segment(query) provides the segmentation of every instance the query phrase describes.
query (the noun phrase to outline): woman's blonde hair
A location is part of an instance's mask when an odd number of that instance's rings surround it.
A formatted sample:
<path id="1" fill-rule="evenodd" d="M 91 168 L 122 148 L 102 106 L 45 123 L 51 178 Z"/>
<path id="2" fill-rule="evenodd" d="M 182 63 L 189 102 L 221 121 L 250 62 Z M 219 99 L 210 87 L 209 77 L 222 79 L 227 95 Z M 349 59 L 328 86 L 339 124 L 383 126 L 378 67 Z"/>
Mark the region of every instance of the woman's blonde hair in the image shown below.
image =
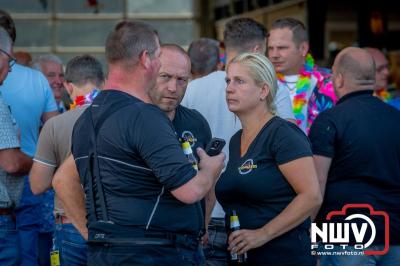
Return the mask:
<path id="1" fill-rule="evenodd" d="M 272 114 L 276 114 L 276 107 L 274 101 L 277 91 L 278 86 L 277 83 L 277 79 L 274 68 L 272 64 L 264 55 L 257 53 L 244 53 L 237 55 L 235 58 L 234 57 L 228 66 L 228 69 L 231 63 L 238 63 L 247 68 L 250 75 L 257 85 L 262 86 L 265 84 L 269 87 L 269 93 L 266 98 L 266 104 L 268 109 Z"/>

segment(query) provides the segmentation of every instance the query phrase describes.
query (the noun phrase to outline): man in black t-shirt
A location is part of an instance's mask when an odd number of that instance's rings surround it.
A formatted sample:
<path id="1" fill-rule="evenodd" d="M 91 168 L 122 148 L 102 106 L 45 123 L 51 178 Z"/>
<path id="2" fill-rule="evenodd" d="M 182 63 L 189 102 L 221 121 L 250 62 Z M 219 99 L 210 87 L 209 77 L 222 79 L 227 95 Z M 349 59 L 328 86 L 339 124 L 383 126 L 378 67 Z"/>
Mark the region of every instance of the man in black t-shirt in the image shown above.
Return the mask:
<path id="1" fill-rule="evenodd" d="M 374 225 L 368 224 L 364 241 L 359 243 L 360 233 L 358 239 L 353 239 L 350 232 L 350 243 L 336 243 L 336 251 L 341 252 L 345 250 L 340 244 L 348 244 L 347 251 L 361 251 L 355 249 L 354 243 L 368 246 L 365 250 L 371 250 L 377 252 L 385 250 L 385 245 L 389 244 L 385 235 L 385 229 L 389 229 L 390 241 L 390 250 L 383 256 L 321 256 L 321 265 L 365 265 L 369 264 L 390 265 L 400 265 L 400 138 L 392 138 L 400 135 L 400 112 L 373 96 L 375 69 L 372 57 L 364 50 L 357 48 L 346 48 L 336 58 L 333 67 L 333 84 L 339 99 L 337 106 L 320 114 L 315 121 L 309 135 L 312 145 L 317 172 L 324 197 L 323 204 L 317 217 L 318 222 L 327 222 L 327 214 L 332 211 L 341 211 L 345 204 L 369 204 L 374 210 L 354 205 L 341 215 L 334 215 L 330 221 L 343 223 L 347 221 L 358 224 L 361 229 L 361 223 L 367 224 L 365 219 L 352 219 L 349 214 L 356 214 L 360 217 L 368 217 Z M 385 211 L 389 217 L 389 226 L 385 225 L 383 216 L 372 211 Z M 376 228 L 376 236 L 371 235 L 372 228 Z M 369 238 L 374 242 L 368 243 Z"/>
<path id="2" fill-rule="evenodd" d="M 163 44 L 161 47 L 161 54 L 160 58 L 161 64 L 156 86 L 149 91 L 149 95 L 153 103 L 166 113 L 169 119 L 171 120 L 177 135 L 181 142 L 185 140 L 189 142 L 198 161 L 200 159 L 195 151 L 199 146 L 204 149 L 211 138 L 211 131 L 207 121 L 198 111 L 184 107 L 180 104 L 186 90 L 190 76 L 191 63 L 188 54 L 180 46 L 173 44 Z M 210 194 L 207 195 L 205 200 L 209 200 Z M 203 205 L 203 212 L 205 212 L 205 206 Z M 207 216 L 205 222 L 209 220 Z"/>
<path id="3" fill-rule="evenodd" d="M 204 148 L 211 139 L 211 131 L 207 121 L 198 111 L 180 105 L 186 90 L 189 81 L 191 65 L 189 56 L 180 46 L 173 44 L 163 44 L 161 47 L 161 54 L 160 59 L 161 63 L 161 67 L 158 74 L 156 86 L 149 90 L 149 95 L 153 103 L 163 110 L 171 121 L 180 140 L 189 142 L 193 151 L 198 147 Z M 196 152 L 193 154 L 199 159 Z"/>
<path id="4" fill-rule="evenodd" d="M 109 74 L 104 90 L 96 98 L 75 124 L 72 141 L 72 155 L 60 168 L 54 177 L 53 184 L 69 216 L 77 228 L 88 240 L 88 265 L 185 265 L 198 262 L 200 255 L 198 238 L 203 225 L 203 215 L 198 203 L 208 192 L 214 184 L 223 166 L 224 154 L 210 159 L 201 148 L 197 152 L 200 158 L 199 171 L 195 171 L 184 155 L 172 124 L 166 115 L 156 106 L 152 105 L 148 93 L 155 85 L 160 66 L 160 49 L 158 37 L 155 31 L 146 24 L 130 21 L 123 21 L 117 25 L 107 38 L 106 47 L 106 57 L 109 64 Z"/>

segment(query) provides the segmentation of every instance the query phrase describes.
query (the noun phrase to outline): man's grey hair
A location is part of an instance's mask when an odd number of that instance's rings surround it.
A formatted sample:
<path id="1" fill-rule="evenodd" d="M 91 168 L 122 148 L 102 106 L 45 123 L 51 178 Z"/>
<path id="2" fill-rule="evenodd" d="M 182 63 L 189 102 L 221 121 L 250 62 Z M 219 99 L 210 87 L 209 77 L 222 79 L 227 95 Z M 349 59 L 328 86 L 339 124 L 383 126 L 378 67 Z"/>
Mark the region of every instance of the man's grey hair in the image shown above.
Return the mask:
<path id="1" fill-rule="evenodd" d="M 0 48 L 7 52 L 7 53 L 11 54 L 12 41 L 8 33 L 4 28 L 0 27 Z"/>
<path id="2" fill-rule="evenodd" d="M 67 63 L 65 74 L 65 80 L 74 84 L 78 86 L 82 86 L 90 82 L 91 83 L 100 88 L 103 84 L 105 79 L 101 63 L 94 57 L 90 55 L 81 55 L 73 58 Z"/>
<path id="3" fill-rule="evenodd" d="M 34 60 L 33 60 L 32 64 L 32 68 L 38 70 L 42 72 L 42 69 L 41 64 L 47 62 L 51 62 L 63 65 L 63 63 L 61 59 L 57 56 L 53 54 L 43 54 L 45 55 L 41 55 Z"/>
<path id="4" fill-rule="evenodd" d="M 219 62 L 219 42 L 216 40 L 208 38 L 200 38 L 200 39 L 193 41 L 190 45 L 188 50 L 188 54 L 190 58 L 191 62 L 191 69 L 193 74 L 206 75 L 216 70 Z"/>

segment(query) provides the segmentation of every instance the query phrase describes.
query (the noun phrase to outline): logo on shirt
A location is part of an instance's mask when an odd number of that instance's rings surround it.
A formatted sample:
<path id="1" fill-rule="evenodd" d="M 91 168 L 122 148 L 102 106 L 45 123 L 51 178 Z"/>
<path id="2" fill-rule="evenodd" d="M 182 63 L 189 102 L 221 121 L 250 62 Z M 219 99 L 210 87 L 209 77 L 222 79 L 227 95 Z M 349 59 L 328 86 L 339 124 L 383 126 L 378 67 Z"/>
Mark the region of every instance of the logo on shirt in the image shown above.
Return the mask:
<path id="1" fill-rule="evenodd" d="M 257 164 L 256 166 L 253 162 L 253 159 L 249 159 L 245 161 L 238 169 L 240 174 L 244 175 L 250 173 L 252 170 L 257 168 Z"/>
<path id="2" fill-rule="evenodd" d="M 183 141 L 185 141 L 189 142 L 191 147 L 193 147 L 197 141 L 197 140 L 194 136 L 192 132 L 188 131 L 184 131 L 181 136 L 181 139 L 182 137 Z"/>

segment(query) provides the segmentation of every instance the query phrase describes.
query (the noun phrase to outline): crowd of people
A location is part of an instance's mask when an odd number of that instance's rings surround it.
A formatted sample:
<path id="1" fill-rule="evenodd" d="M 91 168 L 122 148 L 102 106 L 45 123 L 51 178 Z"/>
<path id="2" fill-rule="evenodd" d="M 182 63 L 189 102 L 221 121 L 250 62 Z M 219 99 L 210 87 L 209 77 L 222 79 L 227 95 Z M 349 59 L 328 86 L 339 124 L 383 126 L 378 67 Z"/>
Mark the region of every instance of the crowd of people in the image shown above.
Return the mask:
<path id="1" fill-rule="evenodd" d="M 361 265 L 400 265 L 400 137 L 399 98 L 388 97 L 388 62 L 384 54 L 376 48 L 345 47 L 337 56 L 331 69 L 317 66 L 310 51 L 307 30 L 303 23 L 294 18 L 280 18 L 273 22 L 270 29 L 250 18 L 236 18 L 227 22 L 224 31 L 225 62 L 221 61 L 219 42 L 206 38 L 195 39 L 187 51 L 175 43 L 164 44 L 152 27 L 142 22 L 126 20 L 118 23 L 108 35 L 105 45 L 107 75 L 98 60 L 89 54 L 73 57 L 66 65 L 56 55 L 48 54 L 32 59 L 22 52 L 18 63 L 12 47 L 17 36 L 14 22 L 7 12 L 0 10 L 0 265 L 240 265 Z M 376 236 L 368 251 L 387 250 L 380 256 L 344 256 L 339 251 L 358 251 L 353 246 L 332 245 L 333 254 L 313 253 L 310 233 L 311 223 L 326 223 L 328 214 L 352 203 L 366 204 L 389 215 L 389 224 L 372 215 Z M 215 136 L 228 142 L 219 155 L 210 156 L 205 149 Z M 230 213 L 240 220 L 240 230 L 231 231 Z M 196 162 L 188 161 L 187 148 L 192 151 Z M 372 214 L 362 208 L 355 213 Z"/>

